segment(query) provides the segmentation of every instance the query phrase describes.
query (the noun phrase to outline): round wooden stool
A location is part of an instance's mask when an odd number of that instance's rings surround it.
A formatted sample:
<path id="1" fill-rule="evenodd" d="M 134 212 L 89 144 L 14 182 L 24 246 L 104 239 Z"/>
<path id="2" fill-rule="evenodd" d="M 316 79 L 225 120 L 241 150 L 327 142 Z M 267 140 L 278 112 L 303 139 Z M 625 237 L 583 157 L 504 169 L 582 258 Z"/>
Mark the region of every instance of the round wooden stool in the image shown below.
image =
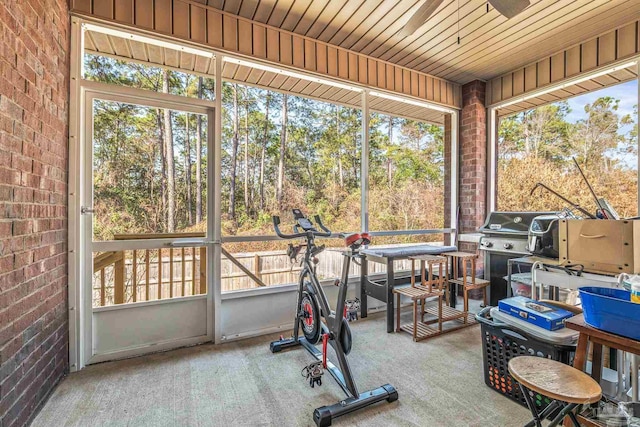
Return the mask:
<path id="1" fill-rule="evenodd" d="M 552 421 L 549 427 L 558 426 L 566 416 L 569 416 L 575 427 L 580 427 L 574 412 L 579 407 L 599 401 L 602 393 L 600 385 L 588 375 L 572 367 L 550 359 L 530 356 L 520 356 L 509 360 L 508 369 L 511 375 L 519 384 L 528 406 L 534 418 L 526 427 L 542 426 L 541 422 L 555 410 L 560 409 L 559 413 Z M 553 400 L 543 411 L 539 413 L 528 391 L 542 394 Z"/>

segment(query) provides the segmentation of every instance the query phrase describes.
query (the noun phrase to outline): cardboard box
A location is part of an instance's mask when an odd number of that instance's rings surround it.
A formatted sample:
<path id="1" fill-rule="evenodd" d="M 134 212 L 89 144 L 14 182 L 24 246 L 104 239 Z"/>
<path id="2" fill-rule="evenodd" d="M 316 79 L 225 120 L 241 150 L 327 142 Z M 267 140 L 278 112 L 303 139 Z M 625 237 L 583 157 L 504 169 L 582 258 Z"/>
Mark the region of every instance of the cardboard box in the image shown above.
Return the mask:
<path id="1" fill-rule="evenodd" d="M 584 266 L 584 271 L 596 273 L 612 274 L 627 273 L 640 274 L 640 220 L 598 220 L 586 219 L 580 220 L 564 219 L 559 222 L 560 245 L 559 250 L 559 261 L 561 265 L 578 264 Z"/>
<path id="2" fill-rule="evenodd" d="M 499 301 L 499 310 L 512 316 L 519 318 L 539 327 L 552 331 L 560 329 L 564 327 L 564 320 L 574 316 L 574 314 L 566 310 L 555 307 L 551 305 L 539 302 L 526 297 L 518 296 Z"/>

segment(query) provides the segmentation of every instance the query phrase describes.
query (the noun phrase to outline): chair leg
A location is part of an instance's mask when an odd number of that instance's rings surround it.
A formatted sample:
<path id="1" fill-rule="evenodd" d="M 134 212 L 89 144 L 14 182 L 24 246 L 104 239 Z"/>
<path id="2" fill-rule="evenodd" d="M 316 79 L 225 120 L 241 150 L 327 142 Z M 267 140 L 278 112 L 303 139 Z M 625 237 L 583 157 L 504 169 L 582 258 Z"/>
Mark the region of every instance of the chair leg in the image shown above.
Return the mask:
<path id="1" fill-rule="evenodd" d="M 451 304 L 451 286 L 449 282 L 450 276 L 449 267 L 450 269 L 450 262 L 449 264 L 450 258 L 446 256 L 445 261 L 445 277 L 444 284 L 446 295 L 445 303 L 449 305 Z M 454 307 L 455 309 L 455 303 L 454 305 L 453 309 Z M 452 275 L 451 278 L 453 278 Z"/>
<path id="2" fill-rule="evenodd" d="M 574 427 L 580 427 L 580 424 L 574 412 L 569 412 L 569 414 L 568 415 L 572 422 Z M 579 410 L 578 411 L 579 413 Z"/>
<path id="3" fill-rule="evenodd" d="M 487 290 L 487 286 L 485 286 L 481 289 L 483 289 L 483 302 L 485 307 L 489 306 L 488 305 Z"/>
<path id="4" fill-rule="evenodd" d="M 417 306 L 418 300 L 414 298 L 413 303 L 413 338 L 414 342 L 417 341 L 417 322 L 418 310 Z"/>
<path id="5" fill-rule="evenodd" d="M 442 296 L 441 294 L 438 298 L 438 320 L 439 332 L 442 332 Z"/>
<path id="6" fill-rule="evenodd" d="M 411 276 L 410 280 L 411 284 L 411 287 L 415 287 L 415 260 L 413 259 L 411 259 Z"/>
<path id="7" fill-rule="evenodd" d="M 463 290 L 463 294 L 464 316 L 464 321 L 465 325 L 467 323 L 468 311 L 468 291 L 466 285 Z"/>
<path id="8" fill-rule="evenodd" d="M 421 308 L 421 322 L 424 322 L 425 311 L 426 299 L 422 299 L 420 300 Z"/>

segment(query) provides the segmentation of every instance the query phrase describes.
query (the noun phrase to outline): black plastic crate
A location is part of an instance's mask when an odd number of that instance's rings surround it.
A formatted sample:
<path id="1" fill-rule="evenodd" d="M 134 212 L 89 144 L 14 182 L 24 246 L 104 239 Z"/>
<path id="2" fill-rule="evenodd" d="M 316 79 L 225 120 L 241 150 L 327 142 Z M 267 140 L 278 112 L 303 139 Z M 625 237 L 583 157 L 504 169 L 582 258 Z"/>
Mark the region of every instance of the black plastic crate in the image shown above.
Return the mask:
<path id="1" fill-rule="evenodd" d="M 480 323 L 483 342 L 483 358 L 485 383 L 489 387 L 526 407 L 527 405 L 517 381 L 512 378 L 508 370 L 508 363 L 510 359 L 522 355 L 544 357 L 571 365 L 575 354 L 575 346 L 562 346 L 542 341 L 529 335 L 525 332 L 491 318 L 489 312 L 491 307 L 487 307 L 476 315 L 476 320 Z M 530 395 L 540 411 L 544 409 L 552 400 L 535 392 Z"/>

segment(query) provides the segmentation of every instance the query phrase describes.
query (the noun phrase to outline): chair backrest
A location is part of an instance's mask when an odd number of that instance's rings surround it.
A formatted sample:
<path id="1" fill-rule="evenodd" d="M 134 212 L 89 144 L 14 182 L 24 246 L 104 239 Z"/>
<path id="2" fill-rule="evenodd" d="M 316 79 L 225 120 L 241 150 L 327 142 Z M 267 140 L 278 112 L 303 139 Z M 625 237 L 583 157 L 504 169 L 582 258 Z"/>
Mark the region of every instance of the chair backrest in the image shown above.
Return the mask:
<path id="1" fill-rule="evenodd" d="M 445 257 L 436 257 L 440 259 L 431 259 L 426 261 L 426 267 L 422 277 L 422 287 L 426 286 L 429 290 L 430 293 L 434 287 L 439 291 L 445 290 L 446 282 L 446 274 L 448 270 L 448 259 Z M 434 272 L 436 266 L 438 269 L 438 277 L 434 277 Z"/>

